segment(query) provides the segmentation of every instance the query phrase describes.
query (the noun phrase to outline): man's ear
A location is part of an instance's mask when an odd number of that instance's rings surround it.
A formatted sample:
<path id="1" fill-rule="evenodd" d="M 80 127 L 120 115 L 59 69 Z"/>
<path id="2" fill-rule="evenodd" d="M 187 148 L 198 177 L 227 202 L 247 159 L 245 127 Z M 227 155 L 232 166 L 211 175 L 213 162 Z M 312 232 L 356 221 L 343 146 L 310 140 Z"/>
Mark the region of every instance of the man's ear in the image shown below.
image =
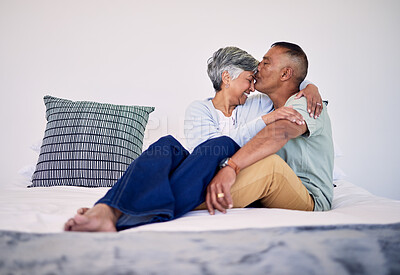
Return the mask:
<path id="1" fill-rule="evenodd" d="M 286 67 L 281 70 L 281 72 L 280 77 L 282 81 L 286 81 L 292 78 L 293 74 L 293 69 L 290 67 Z"/>

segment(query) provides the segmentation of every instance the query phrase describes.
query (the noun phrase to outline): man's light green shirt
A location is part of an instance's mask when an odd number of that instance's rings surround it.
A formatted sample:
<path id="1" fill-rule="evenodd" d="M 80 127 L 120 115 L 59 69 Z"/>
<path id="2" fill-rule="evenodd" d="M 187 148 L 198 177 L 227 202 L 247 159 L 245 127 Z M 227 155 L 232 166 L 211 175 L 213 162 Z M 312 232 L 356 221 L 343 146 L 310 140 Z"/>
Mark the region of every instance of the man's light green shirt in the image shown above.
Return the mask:
<path id="1" fill-rule="evenodd" d="M 295 94 L 287 100 L 285 106 L 291 106 L 301 114 L 306 122 L 308 129 L 307 133 L 294 139 L 289 140 L 287 144 L 276 153 L 292 168 L 292 169 L 300 179 L 314 199 L 315 204 L 314 211 L 321 211 L 330 210 L 333 197 L 333 180 L 332 175 L 334 160 L 334 153 L 332 137 L 331 123 L 325 105 L 320 116 L 316 119 L 310 117 L 307 111 L 307 105 L 306 98 L 294 99 Z"/>

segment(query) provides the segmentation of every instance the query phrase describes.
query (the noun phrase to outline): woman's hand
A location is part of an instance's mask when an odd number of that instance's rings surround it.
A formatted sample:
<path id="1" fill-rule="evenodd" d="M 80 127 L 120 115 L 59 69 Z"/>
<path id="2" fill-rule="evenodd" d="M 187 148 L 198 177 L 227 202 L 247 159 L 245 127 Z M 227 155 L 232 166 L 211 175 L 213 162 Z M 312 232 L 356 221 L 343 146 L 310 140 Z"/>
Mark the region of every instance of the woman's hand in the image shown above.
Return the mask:
<path id="1" fill-rule="evenodd" d="M 226 213 L 226 209 L 229 209 L 233 207 L 233 202 L 230 191 L 231 187 L 234 183 L 236 179 L 236 174 L 234 169 L 229 166 L 226 166 L 219 171 L 215 176 L 210 183 L 207 188 L 206 201 L 206 205 L 208 210 L 211 215 L 214 215 L 216 209 L 223 213 Z"/>
<path id="2" fill-rule="evenodd" d="M 262 117 L 266 125 L 270 125 L 269 124 L 278 120 L 282 120 L 283 119 L 288 120 L 299 125 L 301 125 L 305 123 L 303 117 L 298 111 L 294 110 L 292 106 L 286 107 L 285 106 L 277 109 L 263 116 Z"/>
<path id="3" fill-rule="evenodd" d="M 321 113 L 323 108 L 323 104 L 322 99 L 317 87 L 313 84 L 308 84 L 305 89 L 302 90 L 296 95 L 295 99 L 297 99 L 303 96 L 306 97 L 307 101 L 307 109 L 311 117 L 315 118 L 319 117 Z"/>

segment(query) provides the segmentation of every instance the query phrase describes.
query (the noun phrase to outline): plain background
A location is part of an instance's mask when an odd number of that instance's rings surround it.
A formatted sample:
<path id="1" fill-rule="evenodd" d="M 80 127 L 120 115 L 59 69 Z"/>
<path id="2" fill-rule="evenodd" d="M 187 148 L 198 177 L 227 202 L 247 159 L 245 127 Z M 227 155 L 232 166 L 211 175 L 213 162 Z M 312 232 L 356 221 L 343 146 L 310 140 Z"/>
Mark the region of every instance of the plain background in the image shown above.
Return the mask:
<path id="1" fill-rule="evenodd" d="M 398 112 L 400 68 L 400 0 L 349 0 L 224 1 L 209 0 L 195 1 L 133 1 L 70 0 L 66 1 L 48 0 L 0 0 L 0 42 L 1 182 L 19 181 L 18 169 L 37 161 L 37 155 L 29 147 L 42 138 L 45 127 L 43 96 L 47 94 L 74 100 L 88 100 L 118 104 L 156 106 L 156 111 L 152 114 L 146 133 L 146 144 L 169 132 L 182 139 L 184 110 L 191 101 L 213 96 L 214 92 L 206 73 L 206 60 L 220 47 L 234 45 L 244 49 L 260 60 L 273 42 L 288 41 L 300 44 L 307 54 L 310 62 L 308 78 L 318 86 L 324 99 L 328 99 L 335 140 L 344 154 L 337 163 L 346 172 L 348 180 L 377 195 L 400 199 L 399 160 L 400 147 L 399 142 Z"/>

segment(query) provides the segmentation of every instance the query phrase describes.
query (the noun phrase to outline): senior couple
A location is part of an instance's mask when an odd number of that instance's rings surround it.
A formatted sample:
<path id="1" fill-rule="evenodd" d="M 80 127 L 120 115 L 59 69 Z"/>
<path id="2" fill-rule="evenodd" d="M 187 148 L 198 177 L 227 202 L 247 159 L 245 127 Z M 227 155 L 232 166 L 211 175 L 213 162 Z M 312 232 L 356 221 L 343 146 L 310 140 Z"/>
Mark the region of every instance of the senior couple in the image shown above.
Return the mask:
<path id="1" fill-rule="evenodd" d="M 325 211 L 330 209 L 333 195 L 332 173 L 333 167 L 333 147 L 329 117 L 316 87 L 305 80 L 308 68 L 308 62 L 305 52 L 297 45 L 286 42 L 274 43 L 260 62 L 246 52 L 236 47 L 220 48 L 208 61 L 208 74 L 216 92 L 213 98 L 192 103 L 186 110 L 185 133 L 190 152 L 171 136 L 162 137 L 139 156 L 110 190 L 91 208 L 78 209 L 77 214 L 65 223 L 65 231 L 117 231 L 145 224 L 175 219 L 194 209 L 206 209 L 213 215 L 217 209 L 225 214 L 227 209 L 248 206 L 256 203 L 264 207 L 311 211 Z M 256 88 L 261 94 L 249 96 Z"/>

